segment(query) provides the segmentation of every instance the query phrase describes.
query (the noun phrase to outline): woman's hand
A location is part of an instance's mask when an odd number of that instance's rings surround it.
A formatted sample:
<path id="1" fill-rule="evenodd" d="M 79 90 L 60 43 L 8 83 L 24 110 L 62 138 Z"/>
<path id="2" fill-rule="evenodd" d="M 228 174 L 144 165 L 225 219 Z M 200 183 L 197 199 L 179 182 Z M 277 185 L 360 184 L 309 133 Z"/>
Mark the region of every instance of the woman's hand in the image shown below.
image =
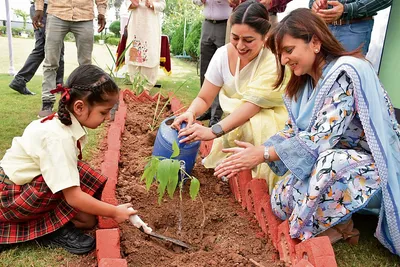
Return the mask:
<path id="1" fill-rule="evenodd" d="M 204 141 L 211 140 L 216 138 L 216 136 L 211 130 L 211 128 L 206 127 L 196 123 L 197 124 L 192 124 L 186 127 L 187 128 L 180 129 L 178 136 L 179 138 L 184 137 L 186 137 L 179 141 L 179 143 L 193 142 L 196 141 Z"/>
<path id="2" fill-rule="evenodd" d="M 171 128 L 175 129 L 179 131 L 181 130 L 181 124 L 186 121 L 188 126 L 192 125 L 195 121 L 195 113 L 189 110 L 186 111 L 174 119 L 173 123 L 171 124 Z"/>
<path id="3" fill-rule="evenodd" d="M 116 206 L 116 210 L 115 214 L 112 218 L 119 223 L 120 223 L 130 219 L 128 218 L 132 215 L 137 214 L 137 211 L 133 209 L 128 209 L 133 206 L 132 205 L 131 203 L 125 203 L 127 204 L 123 204 Z"/>
<path id="4" fill-rule="evenodd" d="M 154 10 L 154 6 L 152 1 L 150 0 L 146 0 L 145 4 L 146 6 L 147 7 L 153 10 Z"/>
<path id="5" fill-rule="evenodd" d="M 137 8 L 139 5 L 139 0 L 130 0 L 131 2 L 131 4 L 129 8 Z"/>
<path id="6" fill-rule="evenodd" d="M 251 169 L 260 164 L 264 162 L 264 146 L 255 146 L 250 143 L 235 140 L 235 142 L 238 146 L 238 147 L 223 149 L 222 151 L 225 153 L 233 153 L 229 157 L 223 160 L 215 169 L 214 175 L 220 178 L 223 176 L 230 178 L 240 171 L 247 170 Z"/>

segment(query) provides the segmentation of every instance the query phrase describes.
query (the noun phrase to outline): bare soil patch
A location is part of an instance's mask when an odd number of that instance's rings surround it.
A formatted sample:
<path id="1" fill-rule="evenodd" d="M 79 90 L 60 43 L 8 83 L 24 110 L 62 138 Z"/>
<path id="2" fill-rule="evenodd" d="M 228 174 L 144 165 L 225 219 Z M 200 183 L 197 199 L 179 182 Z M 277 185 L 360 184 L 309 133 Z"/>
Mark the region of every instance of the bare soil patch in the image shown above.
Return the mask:
<path id="1" fill-rule="evenodd" d="M 161 206 L 157 201 L 158 196 L 154 184 L 148 193 L 140 179 L 146 163 L 145 159 L 151 155 L 156 133 L 150 133 L 148 125 L 152 120 L 156 103 L 140 103 L 127 101 L 128 112 L 124 133 L 122 137 L 121 153 L 117 192 L 117 198 L 120 203 L 131 202 L 138 211 L 140 216 L 155 232 L 184 241 L 193 247 L 189 250 L 183 250 L 179 247 L 147 236 L 129 223 L 120 224 L 121 232 L 121 248 L 123 255 L 127 260 L 129 266 L 256 266 L 255 262 L 263 266 L 281 266 L 274 261 L 277 257 L 272 244 L 268 243 L 252 215 L 242 210 L 239 204 L 235 202 L 228 185 L 213 176 L 212 171 L 204 168 L 199 157 L 192 173 L 201 182 L 200 197 L 193 201 L 189 197 L 187 184 L 180 202 L 178 189 L 173 200 L 165 196 Z M 163 117 L 169 117 L 171 113 L 167 112 Z"/>

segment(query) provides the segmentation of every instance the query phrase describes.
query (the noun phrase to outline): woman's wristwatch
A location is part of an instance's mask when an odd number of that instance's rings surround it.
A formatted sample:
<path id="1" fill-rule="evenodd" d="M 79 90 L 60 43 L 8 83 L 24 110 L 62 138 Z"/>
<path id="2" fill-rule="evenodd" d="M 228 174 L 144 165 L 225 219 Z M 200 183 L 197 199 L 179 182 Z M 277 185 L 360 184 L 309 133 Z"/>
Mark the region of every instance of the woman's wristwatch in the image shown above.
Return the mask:
<path id="1" fill-rule="evenodd" d="M 263 153 L 264 158 L 264 162 L 267 162 L 265 163 L 269 162 L 270 156 L 269 151 L 269 147 L 265 146 L 264 149 L 264 155 Z"/>

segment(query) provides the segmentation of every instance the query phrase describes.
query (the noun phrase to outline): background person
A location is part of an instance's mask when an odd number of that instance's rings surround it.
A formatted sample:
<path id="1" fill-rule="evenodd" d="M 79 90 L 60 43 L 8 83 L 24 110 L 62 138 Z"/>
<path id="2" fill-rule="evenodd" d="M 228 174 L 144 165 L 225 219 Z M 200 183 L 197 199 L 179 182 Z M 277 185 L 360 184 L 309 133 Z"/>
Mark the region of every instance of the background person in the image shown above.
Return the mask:
<path id="1" fill-rule="evenodd" d="M 160 14 L 165 8 L 165 0 L 130 0 L 126 3 L 130 3 L 129 10 L 131 12 L 128 24 L 128 30 L 127 45 L 132 44 L 125 54 L 125 61 L 128 68 L 129 75 L 132 82 L 139 73 L 145 77 L 148 83 L 145 90 L 149 90 L 153 88 L 157 81 L 158 72 L 160 61 L 161 37 L 161 31 Z"/>
<path id="2" fill-rule="evenodd" d="M 46 14 L 47 6 L 47 0 L 45 0 L 44 5 L 43 16 L 40 27 L 34 29 L 35 37 L 35 47 L 30 54 L 26 60 L 25 64 L 19 71 L 9 85 L 9 87 L 18 92 L 22 94 L 29 95 L 35 95 L 25 86 L 32 78 L 35 74 L 40 65 L 43 61 L 45 57 L 45 33 L 47 13 Z M 56 84 L 63 84 L 64 68 L 64 47 L 62 47 L 59 62 L 59 67 L 57 71 L 56 79 Z M 34 2 L 31 2 L 30 14 L 32 21 L 35 13 L 35 7 Z M 57 85 L 55 84 L 52 86 L 54 87 Z"/>
<path id="3" fill-rule="evenodd" d="M 268 38 L 267 43 L 281 65 L 276 87 L 282 83 L 285 67 L 291 68 L 292 74 L 287 86 L 285 100 L 290 116 L 285 128 L 258 147 L 245 143 L 238 143 L 242 148 L 228 149 L 224 152 L 235 153 L 216 168 L 216 176 L 230 175 L 244 168 L 250 168 L 266 160 L 272 169 L 280 176 L 290 171 L 286 177 L 277 183 L 271 195 L 271 205 L 274 212 L 280 219 L 289 221 L 289 232 L 292 238 L 305 240 L 317 235 L 327 235 L 333 244 L 342 238 L 353 244 L 358 243 L 359 231 L 353 228 L 352 214 L 362 209 L 368 209 L 380 217 L 375 235 L 383 245 L 395 254 L 400 255 L 400 227 L 397 223 L 400 206 L 399 198 L 400 182 L 400 129 L 396 120 L 393 107 L 372 66 L 362 55 L 360 51 L 346 52 L 342 45 L 335 39 L 323 20 L 308 9 L 298 9 L 293 11 L 280 22 Z"/>
<path id="4" fill-rule="evenodd" d="M 284 124 L 288 116 L 282 100 L 282 91 L 272 88 L 277 76 L 276 61 L 272 53 L 264 45 L 267 33 L 271 26 L 268 20 L 268 11 L 263 5 L 255 1 L 247 1 L 237 7 L 231 18 L 231 42 L 217 50 L 207 70 L 204 83 L 198 95 L 191 104 L 187 111 L 175 119 L 172 127 L 179 129 L 182 122 L 187 120 L 189 127 L 179 130 L 179 136 L 188 136 L 180 142 L 190 142 L 198 140 L 214 140 L 211 152 L 203 161 L 205 168 L 214 168 L 226 155 L 221 149 L 235 146 L 234 139 L 240 139 L 260 146 L 263 141 L 277 132 Z M 211 104 L 213 100 L 218 94 L 225 118 L 218 123 L 209 128 L 194 123 L 195 116 L 205 111 Z M 264 163 L 255 170 L 253 177 L 266 179 L 269 185 L 275 184 L 277 178 Z"/>
<path id="5" fill-rule="evenodd" d="M 43 67 L 42 100 L 42 108 L 38 115 L 40 117 L 45 117 L 51 114 L 56 98 L 50 92 L 56 82 L 56 74 L 59 67 L 59 62 L 64 38 L 68 32 L 73 32 L 76 41 L 78 61 L 79 65 L 86 65 L 91 64 L 94 38 L 93 22 L 94 16 L 94 5 L 93 0 L 77 0 L 73 1 L 65 0 L 48 0 L 47 15 L 45 54 L 45 59 Z M 98 32 L 101 32 L 105 26 L 105 13 L 107 9 L 107 0 L 95 0 L 98 12 Z M 35 29 L 39 28 L 44 14 L 44 4 L 43 0 L 35 0 L 35 7 L 36 11 L 32 22 Z"/>
<path id="6" fill-rule="evenodd" d="M 21 137 L 14 137 L 11 148 L 6 151 L 0 165 L 0 251 L 8 245 L 37 239 L 40 244 L 61 246 L 72 253 L 79 254 L 87 253 L 93 249 L 96 241 L 76 228 L 91 229 L 97 224 L 95 215 L 109 217 L 119 222 L 123 222 L 136 212 L 128 209 L 131 204 L 116 206 L 98 200 L 107 178 L 94 170 L 87 164 L 81 161 L 82 157 L 81 149 L 87 143 L 87 132 L 85 127 L 95 129 L 110 117 L 110 110 L 119 99 L 119 88 L 104 71 L 94 65 L 82 65 L 72 72 L 65 87 L 59 86 L 53 93 L 60 91 L 62 92 L 57 115 L 34 121 L 28 125 Z"/>
<path id="7" fill-rule="evenodd" d="M 232 9 L 229 4 L 228 0 L 193 0 L 193 3 L 199 6 L 204 5 L 203 11 L 204 19 L 202 26 L 200 45 L 200 87 L 202 87 L 204 82 L 207 69 L 212 58 L 217 49 L 225 45 L 225 37 L 228 19 L 232 11 Z M 205 120 L 209 119 L 209 125 L 210 127 L 220 121 L 223 113 L 217 96 L 208 110 L 204 114 L 200 114 L 198 120 Z"/>
<path id="8" fill-rule="evenodd" d="M 391 6 L 393 0 L 354 0 L 338 1 L 316 0 L 310 0 L 309 5 L 311 9 L 327 23 L 329 24 L 329 28 L 335 36 L 347 51 L 353 51 L 362 45 L 362 52 L 365 56 L 369 49 L 374 22 L 373 18 L 377 13 L 379 11 Z"/>

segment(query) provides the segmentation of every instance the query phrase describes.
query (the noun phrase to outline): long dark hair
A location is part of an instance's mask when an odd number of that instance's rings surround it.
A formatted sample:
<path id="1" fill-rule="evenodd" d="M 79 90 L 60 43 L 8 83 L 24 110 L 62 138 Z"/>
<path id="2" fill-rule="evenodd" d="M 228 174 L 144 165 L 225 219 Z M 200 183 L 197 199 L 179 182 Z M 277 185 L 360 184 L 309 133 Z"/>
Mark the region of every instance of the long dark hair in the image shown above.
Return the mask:
<path id="1" fill-rule="evenodd" d="M 239 5 L 231 15 L 230 19 L 231 25 L 238 24 L 245 24 L 249 26 L 255 30 L 255 31 L 263 36 L 268 33 L 271 26 L 269 19 L 268 11 L 265 6 L 254 0 L 250 0 L 252 1 L 247 1 Z"/>
<path id="2" fill-rule="evenodd" d="M 68 125 L 72 124 L 70 113 L 73 109 L 73 105 L 76 100 L 84 100 L 91 108 L 97 103 L 106 103 L 109 99 L 109 95 L 114 95 L 119 93 L 119 89 L 118 87 L 108 74 L 98 67 L 93 65 L 81 65 L 74 70 L 70 75 L 64 87 L 69 91 L 69 99 L 65 97 L 59 100 L 59 106 L 57 114 L 59 119 L 63 124 Z"/>
<path id="3" fill-rule="evenodd" d="M 312 68 L 317 74 L 319 78 L 322 73 L 321 64 L 324 60 L 337 58 L 341 56 L 349 55 L 362 58 L 361 50 L 360 48 L 353 51 L 347 52 L 339 42 L 332 34 L 324 21 L 310 10 L 305 8 L 299 8 L 289 13 L 279 24 L 274 27 L 269 35 L 266 43 L 270 50 L 275 54 L 277 63 L 278 75 L 277 79 L 274 85 L 275 88 L 279 88 L 283 82 L 285 74 L 285 66 L 282 66 L 281 62 L 282 46 L 282 39 L 287 34 L 296 39 L 302 39 L 305 43 L 309 43 L 315 36 L 321 43 L 320 51 L 317 55 Z M 286 93 L 288 97 L 296 96 L 300 88 L 304 85 L 308 78 L 308 75 L 297 76 L 292 73 L 286 88 Z"/>

